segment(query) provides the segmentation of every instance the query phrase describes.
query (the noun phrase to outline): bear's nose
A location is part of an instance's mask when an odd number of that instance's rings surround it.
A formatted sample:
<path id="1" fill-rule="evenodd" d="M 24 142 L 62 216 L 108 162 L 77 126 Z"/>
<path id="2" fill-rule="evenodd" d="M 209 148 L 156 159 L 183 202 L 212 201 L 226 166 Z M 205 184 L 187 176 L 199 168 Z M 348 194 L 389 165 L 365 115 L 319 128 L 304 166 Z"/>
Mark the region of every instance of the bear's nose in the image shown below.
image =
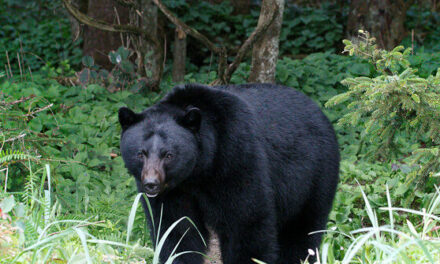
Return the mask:
<path id="1" fill-rule="evenodd" d="M 159 189 L 159 182 L 158 180 L 154 180 L 152 181 L 148 181 L 144 182 L 144 188 L 146 192 L 148 192 L 153 193 L 158 191 Z"/>

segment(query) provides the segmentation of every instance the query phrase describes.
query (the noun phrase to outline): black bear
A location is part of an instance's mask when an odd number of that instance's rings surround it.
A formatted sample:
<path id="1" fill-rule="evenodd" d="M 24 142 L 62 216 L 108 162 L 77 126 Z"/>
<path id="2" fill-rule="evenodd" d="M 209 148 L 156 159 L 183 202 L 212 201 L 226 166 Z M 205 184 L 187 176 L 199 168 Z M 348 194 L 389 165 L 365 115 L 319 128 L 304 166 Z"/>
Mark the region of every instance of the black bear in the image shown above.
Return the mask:
<path id="1" fill-rule="evenodd" d="M 219 238 L 223 264 L 242 264 L 253 263 L 252 258 L 271 264 L 300 263 L 308 254 L 308 249 L 314 249 L 320 246 L 321 235 L 309 232 L 325 229 L 337 185 L 340 160 L 337 141 L 331 124 L 316 104 L 302 93 L 283 86 L 267 84 L 254 84 L 219 86 L 212 87 L 196 84 L 188 84 L 176 87 L 157 104 L 140 113 L 136 113 L 124 107 L 119 110 L 119 120 L 122 127 L 121 152 L 128 171 L 135 177 L 139 192 L 146 192 L 152 207 L 155 229 L 152 225 L 145 200 L 142 201 L 150 227 L 152 239 L 157 239 L 156 231 L 163 209 L 159 238 L 173 222 L 184 216 L 191 218 L 199 231 L 188 224 L 179 224 L 166 240 L 159 257 L 163 263 L 173 253 L 188 251 L 206 253 L 206 246 L 200 236 L 209 241 L 209 229 L 214 231 Z M 192 253 L 179 256 L 173 263 L 198 264 L 203 263 L 203 255 Z M 175 248 L 184 235 L 179 247 Z"/>

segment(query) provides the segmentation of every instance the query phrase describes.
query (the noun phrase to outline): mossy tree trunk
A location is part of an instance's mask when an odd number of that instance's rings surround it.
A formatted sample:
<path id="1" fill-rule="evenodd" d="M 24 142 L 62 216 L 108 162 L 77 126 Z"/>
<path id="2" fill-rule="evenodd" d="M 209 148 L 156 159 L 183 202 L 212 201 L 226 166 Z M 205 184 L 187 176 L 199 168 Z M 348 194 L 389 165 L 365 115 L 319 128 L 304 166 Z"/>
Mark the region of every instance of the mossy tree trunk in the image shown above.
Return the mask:
<path id="1" fill-rule="evenodd" d="M 263 0 L 261 8 L 261 11 L 258 23 L 260 25 L 269 19 L 269 14 L 278 7 L 275 14 L 275 17 L 271 24 L 266 31 L 258 41 L 256 41 L 253 47 L 251 71 L 248 81 L 250 82 L 265 83 L 275 83 L 275 77 L 276 67 L 279 51 L 279 39 L 282 23 L 284 4 L 284 0 Z"/>

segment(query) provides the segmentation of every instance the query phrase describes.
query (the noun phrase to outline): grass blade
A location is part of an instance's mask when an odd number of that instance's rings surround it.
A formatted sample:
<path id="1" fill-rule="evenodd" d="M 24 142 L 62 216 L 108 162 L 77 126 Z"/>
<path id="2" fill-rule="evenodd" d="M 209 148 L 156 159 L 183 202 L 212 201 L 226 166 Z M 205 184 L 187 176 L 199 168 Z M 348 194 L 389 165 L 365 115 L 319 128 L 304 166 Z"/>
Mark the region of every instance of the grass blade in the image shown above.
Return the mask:
<path id="1" fill-rule="evenodd" d="M 126 244 L 128 245 L 132 229 L 133 229 L 133 225 L 136 213 L 137 208 L 138 206 L 139 200 L 142 196 L 142 193 L 138 193 L 132 205 L 127 225 L 127 233 Z"/>
<path id="2" fill-rule="evenodd" d="M 73 228 L 77 233 L 81 241 L 82 246 L 83 246 L 86 259 L 86 260 L 88 264 L 92 264 L 91 258 L 90 257 L 88 248 L 87 243 L 86 237 L 83 231 L 79 228 L 75 228 L 77 227 Z"/>

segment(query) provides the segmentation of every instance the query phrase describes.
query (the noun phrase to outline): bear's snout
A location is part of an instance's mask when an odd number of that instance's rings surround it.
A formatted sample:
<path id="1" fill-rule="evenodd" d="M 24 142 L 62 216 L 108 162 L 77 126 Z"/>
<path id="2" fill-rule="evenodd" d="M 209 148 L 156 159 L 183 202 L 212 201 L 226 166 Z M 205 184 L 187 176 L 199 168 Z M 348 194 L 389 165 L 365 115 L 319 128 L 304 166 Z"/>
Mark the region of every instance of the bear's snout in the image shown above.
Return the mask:
<path id="1" fill-rule="evenodd" d="M 161 183 L 158 177 L 142 177 L 142 183 L 144 191 L 148 197 L 156 197 L 159 193 L 161 190 Z"/>
<path id="2" fill-rule="evenodd" d="M 148 197 L 154 197 L 158 195 L 162 188 L 162 184 L 164 181 L 164 177 L 163 164 L 159 159 L 153 158 L 151 159 L 145 159 L 141 177 L 142 183 L 143 188 Z"/>

